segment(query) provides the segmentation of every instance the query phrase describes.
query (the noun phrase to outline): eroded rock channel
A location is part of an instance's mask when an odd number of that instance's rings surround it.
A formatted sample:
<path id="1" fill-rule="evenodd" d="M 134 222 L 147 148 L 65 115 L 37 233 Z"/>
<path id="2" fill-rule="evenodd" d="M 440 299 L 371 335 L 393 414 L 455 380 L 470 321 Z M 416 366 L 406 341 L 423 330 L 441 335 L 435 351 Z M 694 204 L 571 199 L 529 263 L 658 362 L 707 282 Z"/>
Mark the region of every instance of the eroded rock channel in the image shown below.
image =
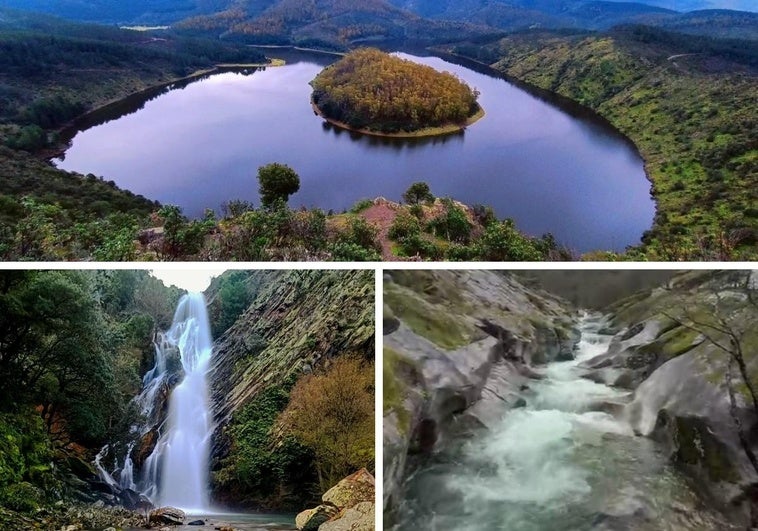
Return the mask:
<path id="1" fill-rule="evenodd" d="M 756 413 L 735 357 L 719 346 L 729 345 L 727 335 L 705 327 L 701 334 L 696 323 L 719 324 L 739 335 L 748 379 L 754 372 L 754 331 L 758 310 L 750 301 L 755 285 L 748 272 L 688 272 L 650 280 L 652 288 L 626 293 L 615 303 L 588 311 L 539 287 L 533 278 L 499 272 L 430 272 L 392 273 L 385 287 L 385 523 L 396 529 L 620 530 L 745 529 L 754 524 L 753 492 L 756 473 L 750 462 Z M 586 277 L 587 291 L 603 289 L 603 281 Z"/>

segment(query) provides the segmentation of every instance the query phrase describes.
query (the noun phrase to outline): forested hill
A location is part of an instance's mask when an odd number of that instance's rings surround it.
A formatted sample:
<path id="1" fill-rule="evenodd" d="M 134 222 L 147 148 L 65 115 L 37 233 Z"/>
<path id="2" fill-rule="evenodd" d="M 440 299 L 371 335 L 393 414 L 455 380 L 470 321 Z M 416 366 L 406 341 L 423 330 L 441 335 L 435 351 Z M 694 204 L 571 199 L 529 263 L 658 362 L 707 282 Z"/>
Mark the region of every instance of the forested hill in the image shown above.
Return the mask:
<path id="1" fill-rule="evenodd" d="M 42 12 L 71 19 L 112 24 L 168 24 L 187 31 L 203 33 L 210 36 L 267 44 L 295 44 L 328 48 L 341 48 L 364 41 L 407 39 L 438 42 L 460 40 L 499 31 L 510 31 L 528 28 L 564 28 L 607 29 L 618 24 L 635 23 L 657 25 L 695 34 L 756 38 L 755 21 L 750 15 L 758 10 L 751 0 L 722 1 L 714 0 L 657 0 L 630 2 L 611 0 L 393 0 L 314 0 L 307 2 L 296 0 L 169 0 L 122 2 L 111 0 L 1 0 L 0 6 Z"/>
<path id="2" fill-rule="evenodd" d="M 365 41 L 387 40 L 454 41 L 473 35 L 491 32 L 491 28 L 482 27 L 465 21 L 432 21 L 392 5 L 387 0 L 314 0 L 308 3 L 297 0 L 280 0 L 265 3 L 266 7 L 254 0 L 243 0 L 228 9 L 212 15 L 194 17 L 177 24 L 178 29 L 205 33 L 252 43 L 283 44 L 294 44 L 327 48 L 344 48 L 347 44 Z"/>

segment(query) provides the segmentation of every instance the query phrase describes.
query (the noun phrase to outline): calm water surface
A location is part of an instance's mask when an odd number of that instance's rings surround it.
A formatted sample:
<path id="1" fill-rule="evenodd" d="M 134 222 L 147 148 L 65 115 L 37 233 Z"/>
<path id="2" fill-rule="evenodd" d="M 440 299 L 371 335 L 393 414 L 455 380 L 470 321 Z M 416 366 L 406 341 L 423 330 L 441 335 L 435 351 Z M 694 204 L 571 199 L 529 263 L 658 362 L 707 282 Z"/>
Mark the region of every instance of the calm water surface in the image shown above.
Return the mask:
<path id="1" fill-rule="evenodd" d="M 499 216 L 514 218 L 519 228 L 534 236 L 551 231 L 560 242 L 576 250 L 617 249 L 636 243 L 652 222 L 654 210 L 642 161 L 632 145 L 606 125 L 565 105 L 559 106 L 530 93 L 483 69 L 475 70 L 434 57 L 399 55 L 455 74 L 481 92 L 480 101 L 487 116 L 460 134 L 430 139 L 386 140 L 354 134 L 329 126 L 310 109 L 310 80 L 336 57 L 277 50 L 269 54 L 287 59 L 287 66 L 244 73 L 222 73 L 149 96 L 132 98 L 81 123 L 64 157 L 53 161 L 60 168 L 101 176 L 145 197 L 181 206 L 187 215 L 200 216 L 206 207 L 217 209 L 229 199 L 245 199 L 258 203 L 256 168 L 273 161 L 291 165 L 301 177 L 301 190 L 290 199 L 290 204 L 341 211 L 362 198 L 382 196 L 395 200 L 415 181 L 427 181 L 436 195 L 452 197 L 469 204 L 490 204 Z"/>
<path id="2" fill-rule="evenodd" d="M 199 526 L 192 526 L 186 525 L 169 527 L 174 531 L 211 531 L 221 527 L 227 526 L 242 531 L 297 531 L 294 523 L 295 515 L 259 514 L 231 513 L 229 514 L 195 515 L 187 515 L 185 521 L 188 522 L 200 519 L 206 521 L 205 525 Z M 128 531 L 137 531 L 141 528 L 136 528 Z"/>

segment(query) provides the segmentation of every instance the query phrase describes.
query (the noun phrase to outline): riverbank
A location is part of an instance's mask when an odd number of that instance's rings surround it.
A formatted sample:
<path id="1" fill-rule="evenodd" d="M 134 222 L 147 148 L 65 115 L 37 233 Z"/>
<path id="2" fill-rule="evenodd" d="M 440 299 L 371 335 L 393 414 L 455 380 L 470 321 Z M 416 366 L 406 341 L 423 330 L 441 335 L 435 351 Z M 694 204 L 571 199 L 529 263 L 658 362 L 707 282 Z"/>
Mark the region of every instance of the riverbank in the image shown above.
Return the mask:
<path id="1" fill-rule="evenodd" d="M 331 118 L 325 115 L 318 107 L 315 103 L 311 102 L 314 113 L 332 125 L 351 132 L 366 135 L 383 138 L 423 138 L 449 135 L 463 132 L 468 127 L 485 117 L 485 112 L 482 107 L 463 124 L 452 124 L 435 127 L 430 127 L 408 132 L 386 133 L 364 128 L 355 128 L 343 122 Z"/>
<path id="2" fill-rule="evenodd" d="M 655 221 L 640 245 L 625 253 L 631 258 L 665 260 L 753 260 L 756 256 L 758 233 L 758 213 L 753 206 L 758 200 L 755 177 L 758 160 L 751 136 L 757 125 L 751 103 L 758 91 L 756 68 L 746 57 L 725 54 L 717 41 L 705 43 L 695 37 L 671 34 L 651 28 L 620 28 L 601 35 L 561 35 L 547 31 L 516 34 L 488 44 L 458 44 L 447 47 L 446 51 L 483 63 L 505 75 L 572 100 L 603 117 L 633 142 L 643 159 L 656 207 Z M 676 53 L 683 58 L 675 64 L 668 59 Z M 698 54 L 680 54 L 694 48 L 701 48 Z"/>
<path id="3" fill-rule="evenodd" d="M 128 529 L 133 530 L 144 529 L 144 515 L 118 507 L 105 507 L 101 504 L 70 504 L 61 501 L 53 505 L 41 507 L 32 514 L 16 512 L 0 506 L 0 528 L 4 530 L 26 530 L 33 529 L 100 530 L 108 528 Z"/>

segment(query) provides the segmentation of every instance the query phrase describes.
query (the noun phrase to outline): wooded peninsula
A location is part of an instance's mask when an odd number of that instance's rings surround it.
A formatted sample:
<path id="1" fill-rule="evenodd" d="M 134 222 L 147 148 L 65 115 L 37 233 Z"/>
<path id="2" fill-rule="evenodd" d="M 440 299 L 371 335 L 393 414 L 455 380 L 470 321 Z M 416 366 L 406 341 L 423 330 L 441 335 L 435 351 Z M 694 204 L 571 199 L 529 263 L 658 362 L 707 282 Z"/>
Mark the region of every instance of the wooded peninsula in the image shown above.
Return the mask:
<path id="1" fill-rule="evenodd" d="M 323 70 L 311 83 L 313 89 L 312 100 L 315 110 L 322 116 L 336 125 L 366 133 L 390 136 L 429 136 L 457 131 L 481 118 L 485 114 L 477 102 L 479 93 L 450 73 L 438 71 L 431 67 L 419 64 L 370 48 L 365 48 L 350 52 L 339 61 Z"/>

